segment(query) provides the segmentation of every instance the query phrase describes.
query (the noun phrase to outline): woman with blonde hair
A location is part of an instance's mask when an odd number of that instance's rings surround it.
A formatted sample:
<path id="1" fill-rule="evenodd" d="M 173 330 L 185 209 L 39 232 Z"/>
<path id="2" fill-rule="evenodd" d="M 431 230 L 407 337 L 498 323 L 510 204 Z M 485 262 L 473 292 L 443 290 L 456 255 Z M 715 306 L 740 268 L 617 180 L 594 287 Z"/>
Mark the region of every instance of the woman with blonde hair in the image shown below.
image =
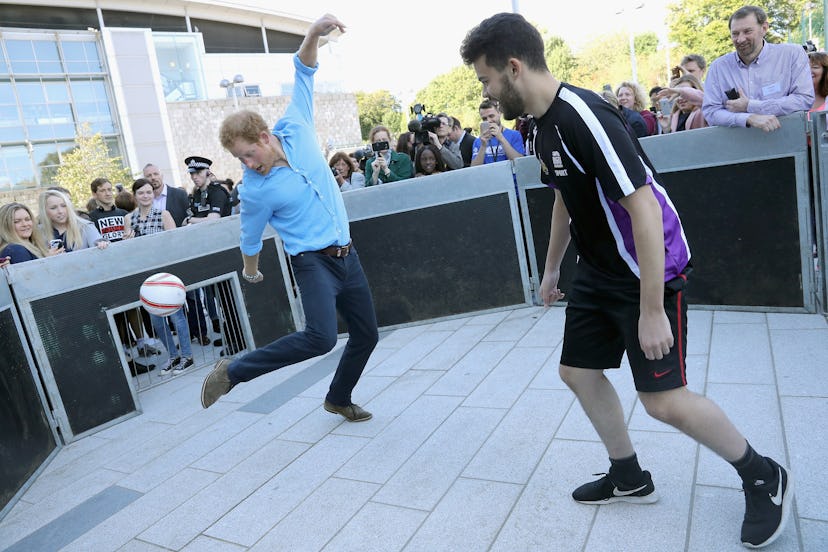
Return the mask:
<path id="1" fill-rule="evenodd" d="M 658 134 L 658 123 L 654 115 L 647 107 L 648 100 L 643 89 L 636 83 L 629 81 L 624 81 L 616 88 L 615 93 L 618 99 L 619 104 L 640 114 L 646 124 L 647 130 L 647 134 L 643 135 L 639 134 L 639 138 L 646 136 Z"/>
<path id="2" fill-rule="evenodd" d="M 672 110 L 668 113 L 660 112 L 658 119 L 663 133 L 667 133 L 700 128 L 708 126 L 700 107 L 703 95 L 703 84 L 693 75 L 688 73 L 672 81 L 670 87 L 659 92 L 660 97 L 662 93 L 672 95 L 674 100 Z"/>
<path id="3" fill-rule="evenodd" d="M 36 230 L 33 214 L 27 206 L 21 203 L 13 202 L 0 207 L 0 266 L 6 263 L 13 264 L 40 258 L 57 253 L 57 250 L 51 252 L 47 250 Z"/>
<path id="4" fill-rule="evenodd" d="M 46 189 L 39 197 L 39 213 L 38 220 L 43 239 L 49 244 L 50 249 L 63 249 L 68 252 L 95 246 L 99 249 L 104 249 L 109 245 L 108 241 L 103 239 L 93 223 L 80 218 L 76 213 L 74 207 L 66 194 L 58 190 Z"/>

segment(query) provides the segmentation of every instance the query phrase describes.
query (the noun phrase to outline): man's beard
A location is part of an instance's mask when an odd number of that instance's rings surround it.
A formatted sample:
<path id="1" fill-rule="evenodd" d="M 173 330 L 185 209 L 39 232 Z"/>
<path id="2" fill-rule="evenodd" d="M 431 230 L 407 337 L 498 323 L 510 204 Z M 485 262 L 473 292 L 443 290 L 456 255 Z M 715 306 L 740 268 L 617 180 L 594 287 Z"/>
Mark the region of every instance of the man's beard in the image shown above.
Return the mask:
<path id="1" fill-rule="evenodd" d="M 511 83 L 506 75 L 503 75 L 501 83 L 502 89 L 499 100 L 500 109 L 505 119 L 510 120 L 516 119 L 525 113 L 525 109 L 524 100 L 516 89 Z"/>

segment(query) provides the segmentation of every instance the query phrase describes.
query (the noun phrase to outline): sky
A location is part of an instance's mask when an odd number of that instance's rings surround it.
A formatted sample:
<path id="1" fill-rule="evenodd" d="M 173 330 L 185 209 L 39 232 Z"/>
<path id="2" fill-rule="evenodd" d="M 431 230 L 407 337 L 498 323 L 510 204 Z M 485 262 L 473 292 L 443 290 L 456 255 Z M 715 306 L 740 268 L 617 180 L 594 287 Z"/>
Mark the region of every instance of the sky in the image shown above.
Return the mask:
<path id="1" fill-rule="evenodd" d="M 603 34 L 633 30 L 636 34 L 650 30 L 664 36 L 668 0 L 479 0 L 472 1 L 442 0 L 422 0 L 371 2 L 348 0 L 303 0 L 293 3 L 277 3 L 270 0 L 224 0 L 224 4 L 236 4 L 249 7 L 258 7 L 313 19 L 327 12 L 334 14 L 346 25 L 346 32 L 333 44 L 323 47 L 319 54 L 320 69 L 316 79 L 339 84 L 344 92 L 389 90 L 406 105 L 434 78 L 462 64 L 459 47 L 468 30 L 490 15 L 505 11 L 512 11 L 514 7 L 530 21 L 554 35 L 561 36 L 575 51 Z"/>

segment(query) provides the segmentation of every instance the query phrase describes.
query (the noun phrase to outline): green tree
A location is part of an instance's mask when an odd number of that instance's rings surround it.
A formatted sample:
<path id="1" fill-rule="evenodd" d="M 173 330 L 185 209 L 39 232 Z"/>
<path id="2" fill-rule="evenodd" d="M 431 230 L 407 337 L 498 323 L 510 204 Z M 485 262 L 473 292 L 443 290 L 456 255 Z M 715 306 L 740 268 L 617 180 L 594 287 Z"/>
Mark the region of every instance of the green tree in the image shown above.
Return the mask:
<path id="1" fill-rule="evenodd" d="M 444 74 L 437 76 L 424 88 L 417 93 L 415 103 L 424 104 L 429 112 L 434 113 L 444 112 L 451 116 L 458 118 L 464 126 L 470 126 L 479 120 L 478 107 L 482 99 L 482 87 L 471 67 L 461 65 Z"/>
<path id="2" fill-rule="evenodd" d="M 730 17 L 736 10 L 745 5 L 743 0 L 681 0 L 669 7 L 668 18 L 670 40 L 678 44 L 680 51 L 687 53 L 695 53 L 703 55 L 709 62 L 734 49 L 730 37 L 728 21 Z M 766 39 L 770 42 L 785 42 L 799 24 L 800 14 L 806 0 L 767 0 L 762 7 L 768 15 L 769 29 Z"/>
<path id="3" fill-rule="evenodd" d="M 57 170 L 53 180 L 56 184 L 66 188 L 70 191 L 72 200 L 76 206 L 83 208 L 91 194 L 89 185 L 92 180 L 99 177 L 105 178 L 114 183 L 121 182 L 128 182 L 132 180 L 130 171 L 124 168 L 121 157 L 111 157 L 108 147 L 100 133 L 92 134 L 88 124 L 84 124 L 80 129 L 75 139 L 77 147 L 63 156 L 63 161 Z"/>
<path id="4" fill-rule="evenodd" d="M 548 36 L 544 42 L 544 53 L 548 68 L 553 75 L 560 80 L 565 81 L 569 81 L 576 66 L 576 59 L 570 48 L 563 39 L 557 36 Z"/>
<path id="5" fill-rule="evenodd" d="M 599 36 L 577 56 L 577 64 L 569 82 L 596 91 L 601 89 L 603 85 L 608 84 L 614 89 L 620 82 L 633 79 L 629 47 L 629 35 L 622 32 Z M 663 50 L 658 50 L 658 40 L 652 32 L 634 36 L 637 72 L 637 80 L 646 91 L 653 85 L 664 82 L 666 71 Z"/>
<path id="6" fill-rule="evenodd" d="M 367 140 L 371 128 L 378 125 L 383 125 L 393 132 L 399 132 L 403 126 L 404 116 L 399 101 L 386 89 L 373 92 L 356 92 L 356 98 L 362 139 Z"/>

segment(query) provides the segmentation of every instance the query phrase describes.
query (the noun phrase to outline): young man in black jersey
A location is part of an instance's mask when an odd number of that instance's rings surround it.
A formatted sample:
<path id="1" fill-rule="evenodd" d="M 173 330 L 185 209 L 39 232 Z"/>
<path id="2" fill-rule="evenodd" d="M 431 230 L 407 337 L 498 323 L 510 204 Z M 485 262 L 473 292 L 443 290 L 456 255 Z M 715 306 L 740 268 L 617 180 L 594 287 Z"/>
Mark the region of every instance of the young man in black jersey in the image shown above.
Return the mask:
<path id="1" fill-rule="evenodd" d="M 689 270 L 690 253 L 677 212 L 637 140 L 627 130 L 619 113 L 593 92 L 559 82 L 546 68 L 543 40 L 537 30 L 518 14 L 502 13 L 489 18 L 468 33 L 460 50 L 465 63 L 473 66 L 483 86 L 483 96 L 498 101 L 506 120 L 528 113 L 534 117 L 533 150 L 540 161 L 542 181 L 555 190 L 549 245 L 540 292 L 546 306 L 564 297 L 558 287 L 560 263 L 572 235 L 580 256 L 567 306 L 560 375 L 576 395 L 609 453 L 609 474 L 596 481 L 582 485 L 572 493 L 576 501 L 593 505 L 615 502 L 654 503 L 657 499 L 650 473 L 641 469 L 626 427 L 622 405 L 603 369 L 618 368 L 626 350 L 639 398 L 650 415 L 681 430 L 731 463 L 743 480 L 747 507 L 740 537 L 747 547 L 764 547 L 779 536 L 787 520 L 794 492 L 786 468 L 756 453 L 715 402 L 687 390 L 685 368 L 687 307 L 682 294 Z"/>

